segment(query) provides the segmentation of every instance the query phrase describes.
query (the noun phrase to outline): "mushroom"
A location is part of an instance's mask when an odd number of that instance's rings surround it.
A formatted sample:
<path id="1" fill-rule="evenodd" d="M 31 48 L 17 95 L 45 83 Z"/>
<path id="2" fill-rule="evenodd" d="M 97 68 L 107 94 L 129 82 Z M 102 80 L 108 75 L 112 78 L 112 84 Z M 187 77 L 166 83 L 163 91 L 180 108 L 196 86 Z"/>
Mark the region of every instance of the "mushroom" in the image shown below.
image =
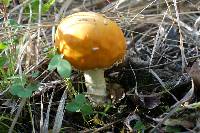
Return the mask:
<path id="1" fill-rule="evenodd" d="M 87 89 L 87 94 L 89 94 L 89 99 L 97 104 L 101 104 L 105 102 L 107 94 L 106 91 L 106 84 L 104 76 L 104 69 L 108 68 L 118 61 L 123 59 L 125 52 L 126 47 L 125 38 L 119 26 L 113 21 L 107 18 L 100 14 L 92 12 L 79 12 L 71 15 L 63 19 L 58 26 L 56 31 L 55 40 L 55 47 L 58 48 L 58 52 L 64 55 L 64 58 L 70 62 L 72 66 L 84 72 L 85 82 Z"/>

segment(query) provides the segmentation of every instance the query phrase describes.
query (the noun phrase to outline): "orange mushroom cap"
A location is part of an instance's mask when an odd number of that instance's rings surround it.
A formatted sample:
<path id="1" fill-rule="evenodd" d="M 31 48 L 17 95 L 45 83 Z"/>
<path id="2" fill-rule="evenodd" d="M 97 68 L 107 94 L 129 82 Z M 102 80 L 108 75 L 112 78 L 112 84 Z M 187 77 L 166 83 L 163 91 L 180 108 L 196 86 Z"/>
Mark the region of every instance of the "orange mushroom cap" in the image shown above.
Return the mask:
<path id="1" fill-rule="evenodd" d="M 68 60 L 74 67 L 80 70 L 89 70 L 97 68 L 107 68 L 111 66 L 118 60 L 122 59 L 125 53 L 126 46 L 124 37 L 123 33 L 117 24 L 113 21 L 112 21 L 97 13 L 91 12 L 80 12 L 71 15 L 63 19 L 59 25 L 58 25 L 55 37 L 55 45 L 58 49 L 58 52 L 64 55 L 64 58 Z"/>

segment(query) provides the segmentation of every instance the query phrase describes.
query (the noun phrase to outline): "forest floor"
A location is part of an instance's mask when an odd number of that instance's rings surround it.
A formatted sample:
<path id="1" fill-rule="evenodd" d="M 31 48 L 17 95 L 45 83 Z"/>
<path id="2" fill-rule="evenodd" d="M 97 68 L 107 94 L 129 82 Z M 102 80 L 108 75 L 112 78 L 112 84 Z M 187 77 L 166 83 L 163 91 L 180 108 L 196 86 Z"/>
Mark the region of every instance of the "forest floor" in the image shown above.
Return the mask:
<path id="1" fill-rule="evenodd" d="M 144 132 L 173 133 L 177 132 L 192 133 L 200 132 L 200 115 L 199 111 L 200 105 L 200 62 L 199 57 L 200 43 L 200 4 L 199 0 L 88 0 L 4 0 L 0 2 L 0 110 L 0 133 L 8 132 L 25 133 L 70 132 L 107 132 L 120 133 L 133 132 L 142 133 Z M 108 102 L 101 106 L 93 106 L 87 96 L 84 77 L 82 72 L 72 68 L 71 74 L 66 76 L 62 71 L 68 66 L 63 67 L 61 71 L 58 70 L 59 65 L 64 59 L 54 62 L 56 58 L 61 58 L 56 55 L 56 51 L 54 47 L 56 29 L 61 19 L 76 12 L 86 12 L 90 11 L 103 14 L 108 18 L 116 22 L 121 28 L 126 39 L 126 54 L 123 61 L 118 64 L 106 69 L 104 75 L 106 79 L 108 96 Z"/>

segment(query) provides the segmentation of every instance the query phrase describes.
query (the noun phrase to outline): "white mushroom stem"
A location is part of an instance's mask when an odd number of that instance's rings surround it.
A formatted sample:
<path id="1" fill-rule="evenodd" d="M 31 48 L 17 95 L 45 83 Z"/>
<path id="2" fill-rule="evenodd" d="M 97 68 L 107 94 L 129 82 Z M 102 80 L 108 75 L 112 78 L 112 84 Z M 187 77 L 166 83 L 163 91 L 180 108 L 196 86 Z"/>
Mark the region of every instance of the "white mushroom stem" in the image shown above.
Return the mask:
<path id="1" fill-rule="evenodd" d="M 106 95 L 107 97 L 106 88 L 106 84 L 104 76 L 104 70 L 100 69 L 93 69 L 95 70 L 90 70 L 84 71 L 85 83 L 87 88 L 87 92 L 89 95 L 89 99 L 94 102 L 98 104 L 100 103 L 104 103 L 105 101 Z"/>

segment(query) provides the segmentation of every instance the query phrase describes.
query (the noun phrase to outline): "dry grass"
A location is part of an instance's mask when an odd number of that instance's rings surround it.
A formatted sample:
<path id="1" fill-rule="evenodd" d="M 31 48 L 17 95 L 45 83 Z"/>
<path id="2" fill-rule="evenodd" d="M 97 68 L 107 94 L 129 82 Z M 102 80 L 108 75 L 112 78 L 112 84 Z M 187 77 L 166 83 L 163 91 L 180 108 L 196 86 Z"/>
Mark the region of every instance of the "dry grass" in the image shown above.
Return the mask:
<path id="1" fill-rule="evenodd" d="M 199 96 L 194 94 L 194 90 L 197 95 L 199 90 L 195 88 L 188 71 L 194 62 L 199 59 L 199 42 L 200 2 L 197 0 L 147 0 L 114 0 L 110 1 L 102 0 L 69 0 L 61 2 L 55 2 L 48 12 L 44 14 L 42 12 L 42 0 L 39 0 L 38 14 L 34 14 L 31 10 L 26 11 L 26 6 L 30 6 L 31 0 L 22 1 L 17 4 L 13 1 L 8 8 L 2 5 L 0 9 L 1 13 L 0 41 L 7 41 L 13 38 L 18 38 L 18 42 L 14 45 L 9 45 L 9 47 L 0 53 L 0 56 L 4 54 L 11 55 L 15 58 L 13 64 L 14 70 L 12 75 L 25 75 L 30 76 L 32 71 L 39 71 L 39 75 L 34 80 L 40 81 L 40 91 L 35 92 L 31 98 L 25 101 L 9 95 L 9 89 L 10 85 L 6 84 L 1 90 L 0 97 L 0 110 L 4 116 L 12 120 L 10 121 L 0 121 L 6 125 L 12 125 L 9 132 L 15 131 L 20 132 L 59 132 L 60 130 L 64 132 L 104 132 L 108 131 L 113 132 L 130 132 L 140 129 L 134 128 L 135 121 L 142 121 L 146 128 L 145 132 L 152 132 L 156 131 L 163 132 L 167 132 L 166 127 L 172 127 L 181 131 L 195 132 L 199 132 L 199 120 L 198 105 Z M 80 113 L 72 113 L 64 110 L 64 105 L 71 100 L 73 90 L 64 91 L 66 87 L 65 83 L 56 72 L 51 72 L 47 71 L 47 67 L 54 42 L 54 37 L 56 26 L 63 17 L 78 11 L 92 11 L 101 13 L 118 23 L 121 27 L 127 40 L 127 54 L 123 63 L 108 70 L 105 74 L 108 79 L 108 84 L 115 88 L 114 84 L 118 84 L 123 91 L 121 92 L 127 95 L 119 101 L 121 94 L 114 92 L 115 102 L 105 116 L 97 113 L 84 120 Z M 75 90 L 80 92 L 84 91 L 82 77 L 80 72 L 74 71 L 72 74 L 72 79 Z M 16 20 L 19 25 L 14 28 L 7 24 L 8 19 Z M 103 112 L 103 109 L 93 108 L 98 112 Z M 9 105 L 4 103 L 9 101 Z M 14 112 L 11 116 L 10 111 Z M 16 104 L 11 106 L 14 102 Z"/>

